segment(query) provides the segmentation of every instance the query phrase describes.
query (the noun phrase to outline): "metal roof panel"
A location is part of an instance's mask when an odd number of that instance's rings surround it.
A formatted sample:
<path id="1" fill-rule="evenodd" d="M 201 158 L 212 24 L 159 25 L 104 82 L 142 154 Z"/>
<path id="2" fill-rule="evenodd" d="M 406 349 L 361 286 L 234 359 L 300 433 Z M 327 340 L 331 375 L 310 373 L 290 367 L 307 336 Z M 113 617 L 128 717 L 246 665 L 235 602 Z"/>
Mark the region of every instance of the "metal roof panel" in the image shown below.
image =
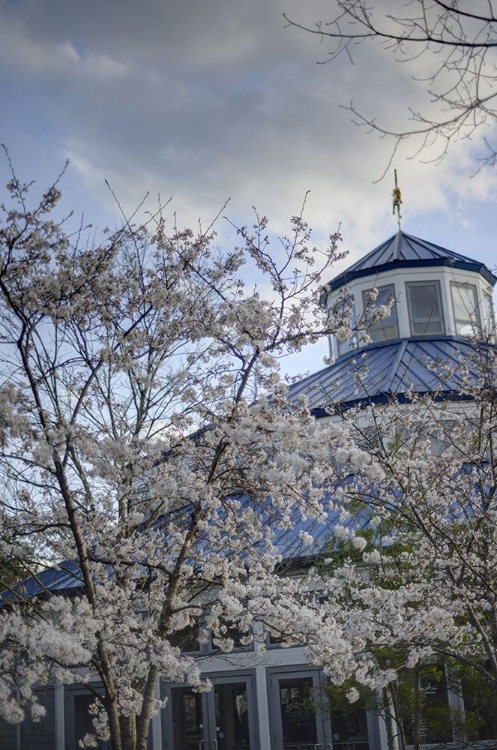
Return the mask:
<path id="1" fill-rule="evenodd" d="M 438 391 L 448 395 L 458 393 L 464 382 L 456 376 L 447 382 L 437 369 L 437 361 L 456 368 L 463 358 L 470 357 L 474 351 L 473 344 L 469 341 L 449 337 L 431 338 L 418 337 L 393 341 L 383 344 L 376 344 L 343 356 L 330 366 L 316 374 L 289 387 L 290 398 L 294 399 L 303 394 L 308 398 L 311 410 L 328 410 L 337 406 L 351 406 L 361 402 L 403 396 L 409 391 L 423 394 Z"/>
<path id="2" fill-rule="evenodd" d="M 396 235 L 391 237 L 355 263 L 338 276 L 330 281 L 325 287 L 327 291 L 333 291 L 349 283 L 355 279 L 395 268 L 404 268 L 420 266 L 449 266 L 479 273 L 491 284 L 495 285 L 497 279 L 483 263 L 430 242 L 399 231 Z"/>

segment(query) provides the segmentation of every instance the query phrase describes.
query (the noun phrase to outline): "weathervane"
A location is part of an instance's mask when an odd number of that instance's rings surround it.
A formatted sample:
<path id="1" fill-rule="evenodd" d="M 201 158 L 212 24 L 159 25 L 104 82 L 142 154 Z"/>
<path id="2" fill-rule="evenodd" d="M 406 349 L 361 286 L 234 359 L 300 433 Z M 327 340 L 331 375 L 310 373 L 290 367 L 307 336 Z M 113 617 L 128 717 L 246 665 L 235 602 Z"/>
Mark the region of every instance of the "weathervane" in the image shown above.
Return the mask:
<path id="1" fill-rule="evenodd" d="M 402 195 L 401 190 L 398 186 L 397 175 L 397 171 L 395 168 L 394 170 L 395 186 L 392 192 L 393 202 L 393 215 L 397 212 L 397 216 L 399 229 L 400 232 L 401 227 L 401 223 L 402 215 L 401 216 Z"/>

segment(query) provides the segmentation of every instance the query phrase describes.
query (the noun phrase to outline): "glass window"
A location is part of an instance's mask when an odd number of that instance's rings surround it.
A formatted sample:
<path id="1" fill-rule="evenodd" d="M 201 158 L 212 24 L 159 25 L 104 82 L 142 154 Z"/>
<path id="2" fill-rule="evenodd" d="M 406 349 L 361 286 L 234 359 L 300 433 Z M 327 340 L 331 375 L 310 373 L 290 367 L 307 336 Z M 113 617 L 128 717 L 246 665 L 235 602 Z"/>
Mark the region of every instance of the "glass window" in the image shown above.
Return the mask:
<path id="1" fill-rule="evenodd" d="M 422 744 L 446 745 L 454 740 L 452 720 L 453 714 L 449 703 L 447 682 L 444 666 L 428 663 L 421 666 L 421 672 L 413 670 L 401 670 L 400 675 L 404 698 L 405 714 L 402 718 L 407 744 L 414 745 L 415 735 L 419 733 Z M 416 718 L 416 704 L 418 708 L 418 714 Z"/>
<path id="2" fill-rule="evenodd" d="M 378 321 L 368 325 L 368 318 L 371 319 L 371 314 L 365 313 L 365 323 L 367 327 L 367 332 L 373 343 L 398 338 L 398 329 L 396 305 L 394 301 L 388 316 Z M 377 287 L 378 295 L 376 300 L 373 307 L 377 307 L 388 304 L 391 300 L 395 300 L 395 289 L 393 284 Z M 363 293 L 363 304 L 365 311 L 369 303 L 368 295 L 373 290 L 365 290 Z M 374 308 L 370 313 L 374 313 Z"/>
<path id="3" fill-rule="evenodd" d="M 356 325 L 356 317 L 354 299 L 354 295 L 348 295 L 339 298 L 330 311 L 334 313 L 337 317 L 345 316 L 350 317 L 350 323 L 353 330 Z M 336 338 L 337 350 L 337 355 L 338 357 L 350 351 L 355 348 L 357 341 L 357 336 L 354 332 L 351 338 L 345 341 L 342 341 Z"/>
<path id="4" fill-rule="evenodd" d="M 468 741 L 474 744 L 494 740 L 497 736 L 497 698 L 493 689 L 476 670 L 462 664 L 459 670 L 460 684 L 464 706 L 464 733 Z M 480 747 L 490 747 L 495 746 L 495 741 L 487 745 L 481 744 Z"/>
<path id="5" fill-rule="evenodd" d="M 480 328 L 481 324 L 477 298 L 477 291 L 475 285 L 458 282 L 451 282 L 451 288 L 453 309 L 455 326 L 455 332 L 460 335 L 470 335 Z"/>
<path id="6" fill-rule="evenodd" d="M 357 708 L 352 705 L 347 709 L 335 710 L 331 705 L 331 718 L 333 738 L 333 746 L 334 750 L 369 750 L 368 732 L 367 725 L 367 716 L 364 708 Z"/>
<path id="7" fill-rule="evenodd" d="M 170 633 L 169 640 L 172 645 L 179 648 L 182 652 L 191 653 L 200 651 L 199 634 L 199 627 L 198 622 L 187 626 L 181 630 Z"/>
<path id="8" fill-rule="evenodd" d="M 411 335 L 424 335 L 443 334 L 445 331 L 443 311 L 441 297 L 440 285 L 438 281 L 407 282 L 406 287 L 410 321 L 411 331 Z"/>
<path id="9" fill-rule="evenodd" d="M 219 622 L 219 636 L 213 633 L 212 634 L 212 650 L 218 650 L 217 638 L 230 639 L 233 643 L 233 650 L 251 650 L 253 647 L 253 642 L 252 634 L 245 631 L 240 628 L 237 623 L 230 621 L 223 617 L 220 617 Z"/>

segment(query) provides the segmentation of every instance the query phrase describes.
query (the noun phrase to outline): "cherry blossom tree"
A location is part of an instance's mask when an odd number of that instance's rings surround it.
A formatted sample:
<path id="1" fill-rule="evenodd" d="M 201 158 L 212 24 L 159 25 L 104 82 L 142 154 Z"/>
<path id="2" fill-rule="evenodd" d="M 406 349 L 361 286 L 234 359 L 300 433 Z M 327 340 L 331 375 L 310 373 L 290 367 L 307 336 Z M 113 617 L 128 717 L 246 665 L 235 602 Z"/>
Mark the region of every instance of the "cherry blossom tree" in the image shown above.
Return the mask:
<path id="1" fill-rule="evenodd" d="M 0 230 L 0 468 L 3 484 L 11 490 L 0 501 L 2 527 L 0 557 L 20 559 L 39 586 L 39 595 L 29 597 L 26 587 L 15 586 L 3 594 L 0 612 L 0 713 L 10 722 L 20 722 L 27 711 L 39 718 L 44 710 L 36 701 L 36 686 L 59 683 L 84 685 L 95 698 L 95 736 L 109 740 L 113 750 L 146 750 L 151 719 L 160 707 L 156 690 L 160 677 L 208 689 L 195 660 L 181 653 L 174 639 L 195 623 L 212 631 L 221 651 L 233 648 L 226 623 L 235 623 L 248 639 L 260 591 L 273 592 L 273 605 L 286 594 L 278 570 L 282 555 L 275 537 L 303 517 L 324 521 L 329 510 L 322 489 L 336 481 L 329 451 L 349 441 L 341 427 L 316 425 L 304 402 L 290 403 L 278 359 L 347 324 L 337 315 L 324 316 L 319 306 L 320 275 L 339 257 L 337 235 L 324 253 L 311 246 L 309 229 L 300 214 L 292 219 L 290 235 L 281 238 L 273 255 L 266 220 L 257 218 L 253 229 L 239 228 L 240 246 L 228 251 L 217 249 L 213 227 L 195 232 L 167 227 L 161 207 L 142 224 L 131 218 L 98 241 L 82 226 L 73 229 L 73 218 L 60 219 L 58 182 L 44 192 L 38 204 L 29 203 L 33 189 L 11 174 Z M 65 571 L 69 591 L 52 590 L 43 576 L 43 565 Z M 248 265 L 265 293 L 243 281 Z"/>

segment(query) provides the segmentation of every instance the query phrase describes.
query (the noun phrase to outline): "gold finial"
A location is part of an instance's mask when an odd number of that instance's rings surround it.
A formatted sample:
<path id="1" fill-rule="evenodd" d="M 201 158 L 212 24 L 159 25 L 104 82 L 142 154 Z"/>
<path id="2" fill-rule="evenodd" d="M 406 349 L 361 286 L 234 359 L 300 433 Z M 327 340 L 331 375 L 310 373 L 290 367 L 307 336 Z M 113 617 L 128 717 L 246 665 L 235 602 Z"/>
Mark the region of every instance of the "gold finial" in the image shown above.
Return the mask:
<path id="1" fill-rule="evenodd" d="M 402 214 L 401 216 L 402 195 L 400 188 L 398 186 L 397 175 L 397 171 L 395 168 L 394 170 L 395 186 L 392 192 L 393 202 L 393 215 L 397 210 L 397 214 L 399 230 L 399 232 L 401 228 L 401 224 Z"/>

